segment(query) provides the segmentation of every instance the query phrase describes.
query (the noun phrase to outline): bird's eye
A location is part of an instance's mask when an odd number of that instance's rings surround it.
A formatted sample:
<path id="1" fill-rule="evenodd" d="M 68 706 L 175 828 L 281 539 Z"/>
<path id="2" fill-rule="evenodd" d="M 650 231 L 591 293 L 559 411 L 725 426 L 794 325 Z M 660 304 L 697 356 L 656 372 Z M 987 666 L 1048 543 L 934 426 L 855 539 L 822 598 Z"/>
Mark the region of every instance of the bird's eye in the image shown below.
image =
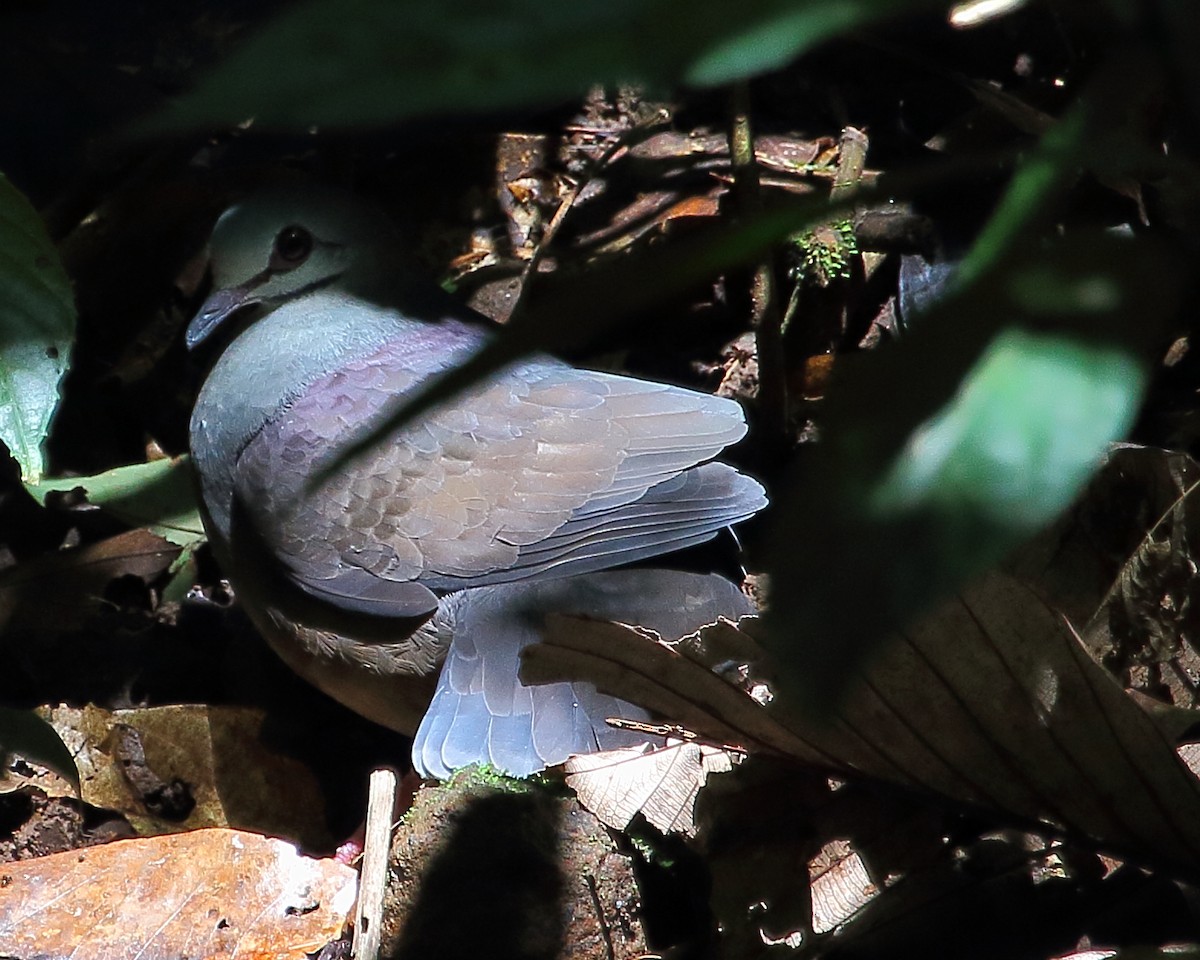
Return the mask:
<path id="1" fill-rule="evenodd" d="M 305 229 L 297 224 L 282 229 L 275 239 L 270 266 L 274 270 L 290 270 L 306 260 L 313 248 L 313 236 Z"/>

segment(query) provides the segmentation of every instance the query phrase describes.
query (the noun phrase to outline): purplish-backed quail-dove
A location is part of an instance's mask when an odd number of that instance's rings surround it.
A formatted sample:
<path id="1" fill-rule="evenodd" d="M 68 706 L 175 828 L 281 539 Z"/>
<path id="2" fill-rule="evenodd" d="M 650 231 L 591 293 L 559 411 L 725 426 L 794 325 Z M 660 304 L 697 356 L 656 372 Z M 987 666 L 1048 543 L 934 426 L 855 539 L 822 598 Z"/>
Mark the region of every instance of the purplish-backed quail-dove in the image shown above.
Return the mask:
<path id="1" fill-rule="evenodd" d="M 723 614 L 736 618 L 751 608 L 735 587 L 721 577 L 616 567 L 698 543 L 761 509 L 767 500 L 758 482 L 710 459 L 745 434 L 744 414 L 735 402 L 668 385 L 578 368 L 541 355 L 514 362 L 411 422 L 331 472 L 326 469 L 345 447 L 393 411 L 398 401 L 471 355 L 497 333 L 492 325 L 402 269 L 403 253 L 390 220 L 350 196 L 312 187 L 262 195 L 230 208 L 217 222 L 210 245 L 215 289 L 187 329 L 189 348 L 219 332 L 225 345 L 201 389 L 191 421 L 191 443 L 210 542 L 250 617 L 281 657 L 309 682 L 368 718 L 404 733 L 418 730 L 413 759 L 419 771 L 437 775 L 478 760 L 521 776 L 576 754 L 629 743 L 632 735 L 605 725 L 605 716 L 645 714 L 582 683 L 522 686 L 517 677 L 520 648 L 537 639 L 540 618 L 550 612 L 638 622 L 676 638 Z"/>

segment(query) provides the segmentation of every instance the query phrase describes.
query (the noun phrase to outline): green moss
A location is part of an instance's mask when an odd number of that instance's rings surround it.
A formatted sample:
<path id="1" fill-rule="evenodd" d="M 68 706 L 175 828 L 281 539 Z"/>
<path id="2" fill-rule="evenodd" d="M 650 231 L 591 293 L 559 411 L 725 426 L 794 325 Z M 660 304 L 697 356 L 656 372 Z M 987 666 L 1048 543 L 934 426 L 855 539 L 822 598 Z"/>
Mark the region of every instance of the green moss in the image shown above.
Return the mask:
<path id="1" fill-rule="evenodd" d="M 834 279 L 849 279 L 854 259 L 859 254 L 852 221 L 846 217 L 793 235 L 790 239 L 792 262 L 789 271 L 790 277 L 798 284 L 809 284 L 826 288 Z"/>
<path id="2" fill-rule="evenodd" d="M 531 782 L 510 777 L 488 764 L 471 765 L 454 773 L 447 785 L 453 789 L 469 789 L 475 787 L 484 787 L 512 793 L 528 793 L 532 787 Z"/>

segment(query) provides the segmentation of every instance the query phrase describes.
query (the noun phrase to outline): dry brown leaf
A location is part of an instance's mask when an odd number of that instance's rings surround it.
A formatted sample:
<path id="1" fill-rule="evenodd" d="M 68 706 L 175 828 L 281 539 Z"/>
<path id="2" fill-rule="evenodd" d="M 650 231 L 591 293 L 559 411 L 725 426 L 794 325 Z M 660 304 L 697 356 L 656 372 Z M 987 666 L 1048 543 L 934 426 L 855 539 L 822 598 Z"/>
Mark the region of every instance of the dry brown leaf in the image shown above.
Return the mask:
<path id="1" fill-rule="evenodd" d="M 1088 655 L 1061 616 L 1032 591 L 1006 576 L 992 575 L 886 646 L 836 721 L 819 730 L 791 705 L 780 703 L 778 717 L 794 729 L 801 729 L 841 761 L 858 771 L 1085 835 L 1125 852 L 1192 869 L 1200 849 L 1200 785 L 1180 761 L 1157 725 Z"/>
<path id="2" fill-rule="evenodd" d="M 58 634 L 78 628 L 102 606 L 105 587 L 116 577 L 134 575 L 148 582 L 166 570 L 180 553 L 180 548 L 146 530 L 138 529 L 84 547 L 48 554 L 10 569 L 0 579 L 0 626 L 8 630 L 26 632 L 37 636 Z"/>
<path id="3" fill-rule="evenodd" d="M 578 623 L 545 631 L 555 653 L 529 652 L 543 678 L 592 680 L 607 693 L 630 699 L 718 742 L 783 753 L 826 769 L 855 772 L 1092 838 L 1104 848 L 1192 873 L 1200 857 L 1200 783 L 1175 754 L 1174 745 L 1156 722 L 1089 657 L 1068 624 L 1032 590 L 1004 574 L 993 574 L 884 646 L 835 719 L 814 721 L 801 706 L 778 695 L 768 709 L 709 671 L 628 628 L 596 624 L 604 639 L 584 635 Z M 750 620 L 746 630 L 762 629 Z M 736 630 L 731 624 L 711 629 Z"/>
<path id="4" fill-rule="evenodd" d="M 1194 743 L 1188 743 L 1177 747 L 1176 752 L 1180 759 L 1194 775 L 1200 776 L 1200 744 Z"/>
<path id="5" fill-rule="evenodd" d="M 42 711 L 75 756 L 82 781 L 82 799 L 90 805 L 122 813 L 139 833 L 157 833 L 220 826 L 231 826 L 294 837 L 309 849 L 327 849 L 333 845 L 324 822 L 322 796 L 310 770 L 294 759 L 272 752 L 259 737 L 265 715 L 249 708 L 183 705 L 110 711 L 91 706 L 80 709 L 62 706 Z M 53 795 L 53 784 L 40 784 Z"/>
<path id="6" fill-rule="evenodd" d="M 356 872 L 338 861 L 303 858 L 291 844 L 257 835 L 224 829 L 210 830 L 125 841 L 0 866 L 0 953 L 23 957 L 70 957 L 74 960 L 106 960 L 129 957 L 260 958 L 302 958 L 339 936 L 355 900 Z"/>
<path id="7" fill-rule="evenodd" d="M 637 813 L 643 814 L 649 823 L 664 833 L 678 832 L 690 837 L 697 833 L 694 815 L 695 800 L 709 775 L 732 770 L 734 753 L 715 747 L 688 741 L 668 740 L 665 746 L 648 744 L 574 757 L 564 765 L 567 785 L 575 791 L 580 803 L 605 824 L 618 830 L 626 830 Z"/>
<path id="8" fill-rule="evenodd" d="M 809 870 L 812 905 L 812 930 L 819 935 L 834 929 L 871 901 L 880 892 L 869 875 L 862 857 L 855 851 L 849 839 L 834 839 L 824 845 L 818 855 L 809 862 Z"/>

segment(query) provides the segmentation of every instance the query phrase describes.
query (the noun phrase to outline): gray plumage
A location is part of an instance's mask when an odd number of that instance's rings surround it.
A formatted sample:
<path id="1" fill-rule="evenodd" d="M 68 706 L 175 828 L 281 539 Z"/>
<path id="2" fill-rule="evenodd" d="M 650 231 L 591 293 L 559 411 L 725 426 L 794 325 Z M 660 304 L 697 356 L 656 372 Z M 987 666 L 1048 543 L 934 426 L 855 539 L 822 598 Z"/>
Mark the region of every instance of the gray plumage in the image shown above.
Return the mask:
<path id="1" fill-rule="evenodd" d="M 452 640 L 433 700 L 413 740 L 413 763 L 423 775 L 445 779 L 453 770 L 475 763 L 486 763 L 520 777 L 562 763 L 574 755 L 645 743 L 647 735 L 607 725 L 608 717 L 648 721 L 646 710 L 602 693 L 587 683 L 556 683 L 528 686 L 512 683 L 523 647 L 539 640 L 542 623 L 547 613 L 563 613 L 592 619 L 628 621 L 655 631 L 666 640 L 675 641 L 722 616 L 734 618 L 755 612 L 752 602 L 730 582 L 716 575 L 640 569 L 597 573 L 589 576 L 464 591 L 447 597 L 432 620 L 433 628 Z"/>
<path id="2" fill-rule="evenodd" d="M 541 598 L 568 613 L 574 589 L 584 610 L 595 593 L 588 574 L 704 541 L 765 505 L 762 486 L 729 467 L 708 461 L 746 432 L 741 409 L 731 401 L 659 383 L 577 369 L 545 356 L 514 363 L 397 431 L 314 486 L 313 481 L 347 444 L 387 416 L 402 398 L 478 350 L 494 333 L 483 320 L 444 302 L 394 267 L 401 254 L 389 223 L 346 197 L 317 191 L 262 197 L 226 212 L 214 231 L 212 250 L 216 290 L 188 329 L 193 347 L 249 310 L 257 312 L 219 356 L 201 391 L 192 417 L 191 440 L 211 542 L 256 624 L 284 659 L 310 681 L 372 719 L 411 733 L 450 640 L 475 646 L 478 661 L 487 662 L 491 632 L 513 639 L 497 596 Z M 518 688 L 511 643 L 497 643 L 494 654 L 513 690 Z M 625 620 L 651 617 L 655 603 L 640 603 L 636 615 L 603 614 Z M 546 592 L 514 590 L 517 585 L 554 582 Z M 658 597 L 665 610 L 685 602 L 680 595 Z"/>

